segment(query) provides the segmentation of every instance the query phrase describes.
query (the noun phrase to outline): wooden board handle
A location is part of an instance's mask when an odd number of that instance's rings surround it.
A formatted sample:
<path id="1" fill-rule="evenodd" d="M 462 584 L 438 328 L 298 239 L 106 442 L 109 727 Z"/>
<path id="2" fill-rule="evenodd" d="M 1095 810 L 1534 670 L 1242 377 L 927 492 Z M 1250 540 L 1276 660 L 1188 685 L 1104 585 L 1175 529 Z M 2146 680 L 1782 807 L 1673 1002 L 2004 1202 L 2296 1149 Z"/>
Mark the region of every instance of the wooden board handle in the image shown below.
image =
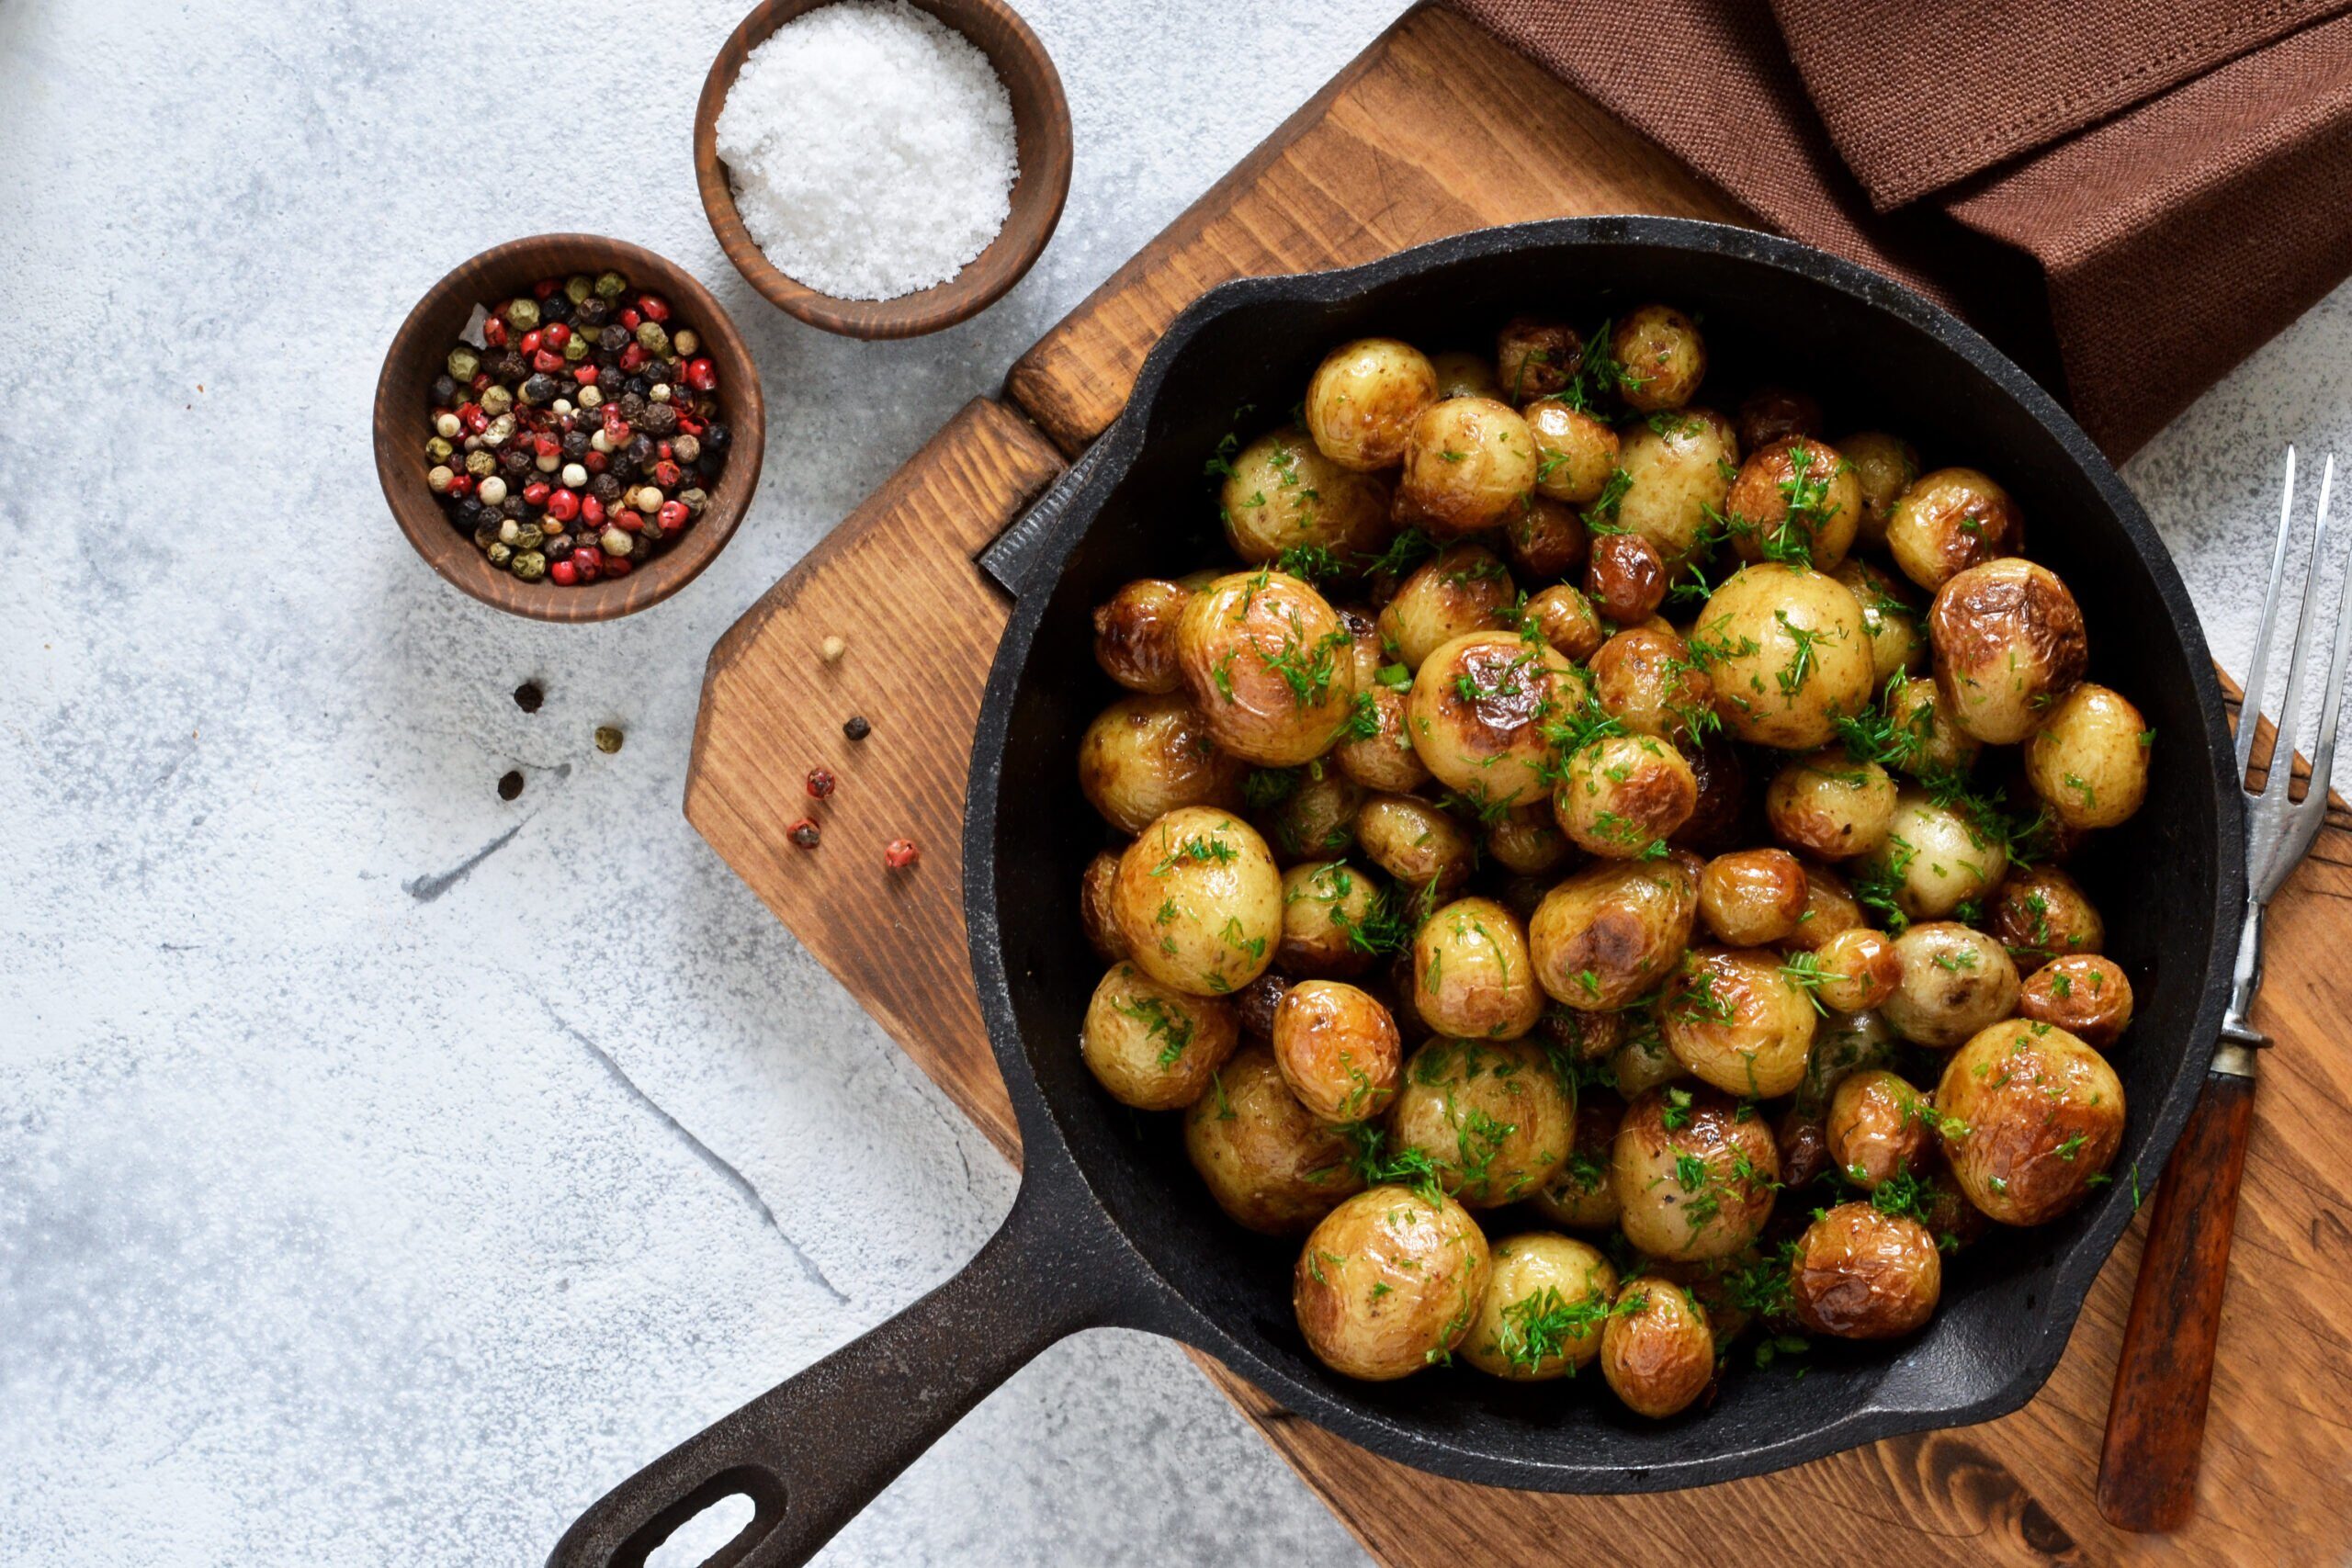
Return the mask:
<path id="1" fill-rule="evenodd" d="M 2229 1255 L 2253 1109 L 2253 1077 L 2217 1072 L 2211 1074 L 2159 1185 L 2119 1363 L 2102 1455 L 2097 1498 L 2101 1515 L 2120 1529 L 2160 1532 L 2183 1527 L 2192 1515 Z"/>

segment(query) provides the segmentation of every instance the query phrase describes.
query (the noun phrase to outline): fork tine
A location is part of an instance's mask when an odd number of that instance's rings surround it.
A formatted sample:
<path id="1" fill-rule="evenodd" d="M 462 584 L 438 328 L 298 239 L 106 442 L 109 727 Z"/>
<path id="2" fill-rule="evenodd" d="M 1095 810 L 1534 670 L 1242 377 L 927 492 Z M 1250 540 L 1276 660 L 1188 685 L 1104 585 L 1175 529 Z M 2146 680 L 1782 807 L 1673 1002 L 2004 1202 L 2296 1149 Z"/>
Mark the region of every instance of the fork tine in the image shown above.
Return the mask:
<path id="1" fill-rule="evenodd" d="M 2290 444 L 2286 452 L 2279 521 L 2265 600 L 2257 628 L 2257 637 L 2242 697 L 2239 726 L 2235 737 L 2235 763 L 2242 788 L 2248 772 L 2255 734 L 2260 716 L 2273 637 L 2279 607 L 2284 569 L 2291 529 L 2296 473 L 2296 449 Z"/>
<path id="2" fill-rule="evenodd" d="M 2334 466 L 2332 453 L 2324 467 L 2313 546 L 2305 579 L 2293 635 L 2293 648 L 2287 684 L 2276 723 L 2275 741 L 2262 799 L 2287 799 L 2293 759 L 2300 739 L 2303 692 L 2315 626 L 2313 608 L 2322 583 L 2328 541 L 2328 515 Z"/>
<path id="3" fill-rule="evenodd" d="M 2336 742 L 2338 723 L 2348 651 L 2352 651 L 2352 554 L 2346 554 L 2345 576 L 2338 587 L 2339 600 L 2337 623 L 2323 709 L 2320 735 L 2311 753 L 2311 776 L 2306 800 L 2311 809 L 2324 815 Z"/>

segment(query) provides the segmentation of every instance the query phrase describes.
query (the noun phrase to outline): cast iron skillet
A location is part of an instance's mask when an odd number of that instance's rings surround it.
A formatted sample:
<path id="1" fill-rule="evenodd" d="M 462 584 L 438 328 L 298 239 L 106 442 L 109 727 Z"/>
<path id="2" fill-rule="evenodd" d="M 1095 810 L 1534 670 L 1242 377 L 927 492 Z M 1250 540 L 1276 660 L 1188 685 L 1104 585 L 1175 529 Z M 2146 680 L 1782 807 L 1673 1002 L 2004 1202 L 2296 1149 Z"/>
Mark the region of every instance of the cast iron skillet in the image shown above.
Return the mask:
<path id="1" fill-rule="evenodd" d="M 662 1458 L 592 1507 L 554 1551 L 554 1565 L 636 1564 L 684 1519 L 729 1494 L 749 1494 L 755 1517 L 713 1563 L 800 1562 L 989 1390 L 1064 1334 L 1103 1324 L 1149 1329 L 1204 1349 L 1295 1412 L 1400 1462 L 1482 1483 L 1566 1492 L 1647 1492 L 1758 1474 L 1904 1431 L 1986 1420 L 2023 1404 L 2056 1366 L 2086 1292 L 2132 1212 L 2186 1119 L 2217 1034 L 2244 880 L 2222 701 L 2197 619 L 2166 552 L 2119 477 L 2053 400 L 1968 327 L 1895 284 L 1817 251 L 1747 231 L 1669 219 L 1557 220 L 1464 234 L 1344 272 L 1234 282 L 1186 310 L 1148 360 L 1125 412 L 1080 467 L 987 560 L 1017 600 L 989 683 L 971 764 L 965 848 L 967 925 L 978 992 L 1023 1138 L 1026 1174 L 1008 1221 L 967 1269 L 911 1307 Z M 1995 1236 L 1949 1269 L 1942 1309 L 1917 1339 L 1892 1348 L 1816 1347 L 1807 1372 L 1735 1371 L 1712 1408 L 1662 1424 L 1641 1421 L 1579 1384 L 1510 1385 L 1460 1371 L 1370 1386 L 1337 1377 L 1306 1351 L 1287 1299 L 1295 1245 L 1250 1237 L 1218 1213 L 1182 1156 L 1176 1119 L 1136 1117 L 1097 1089 L 1075 1049 L 1081 1015 L 1102 968 L 1081 937 L 1074 903 L 1081 868 L 1105 840 L 1075 784 L 1081 729 L 1114 694 L 1091 660 L 1090 609 L 1124 581 L 1221 558 L 1202 461 L 1238 418 L 1252 433 L 1296 400 L 1321 353 L 1350 336 L 1385 330 L 1432 346 L 1485 342 L 1508 312 L 1550 303 L 1583 321 L 1652 297 L 1702 313 L 1716 388 L 1780 379 L 1823 395 L 1834 432 L 1872 425 L 1914 434 L 1935 462 L 1968 462 L 1994 472 L 2022 502 L 2030 551 L 2074 586 L 2091 630 L 2091 676 L 2129 693 L 2156 728 L 2156 764 L 2143 811 L 2081 867 L 2109 919 L 2110 951 L 2132 976 L 2141 1010 L 2117 1062 L 2132 1109 L 2114 1184 L 2055 1225 Z"/>

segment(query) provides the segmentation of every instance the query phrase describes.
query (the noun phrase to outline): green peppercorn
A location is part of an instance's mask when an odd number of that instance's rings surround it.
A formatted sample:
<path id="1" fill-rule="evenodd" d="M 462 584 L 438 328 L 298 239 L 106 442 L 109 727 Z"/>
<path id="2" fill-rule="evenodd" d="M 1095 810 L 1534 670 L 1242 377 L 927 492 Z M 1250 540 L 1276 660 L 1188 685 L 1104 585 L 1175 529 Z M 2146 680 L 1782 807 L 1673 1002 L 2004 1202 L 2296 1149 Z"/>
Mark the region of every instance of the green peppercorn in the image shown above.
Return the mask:
<path id="1" fill-rule="evenodd" d="M 616 271 L 606 271 L 597 277 L 594 286 L 594 292 L 600 297 L 609 300 L 618 298 L 628 288 L 627 279 Z"/>
<path id="2" fill-rule="evenodd" d="M 576 306 L 587 298 L 594 290 L 594 281 L 584 274 L 575 274 L 567 279 L 564 288 L 564 292 L 568 299 Z"/>
<path id="3" fill-rule="evenodd" d="M 508 301 L 503 312 L 509 325 L 517 331 L 527 332 L 537 327 L 540 320 L 540 312 L 537 300 L 527 296 L 521 296 Z"/>
<path id="4" fill-rule="evenodd" d="M 687 507 L 690 515 L 699 516 L 707 506 L 708 500 L 707 492 L 698 487 L 689 487 L 679 493 L 677 499 Z"/>
<path id="5" fill-rule="evenodd" d="M 700 456 L 701 446 L 699 439 L 692 434 L 680 434 L 673 440 L 673 454 L 676 461 L 683 465 L 695 463 Z"/>
<path id="6" fill-rule="evenodd" d="M 639 542 L 649 547 L 660 543 L 665 536 L 664 531 L 656 520 L 649 518 L 642 524 L 639 536 Z"/>
<path id="7" fill-rule="evenodd" d="M 494 384 L 482 391 L 479 402 L 484 413 L 494 420 L 510 410 L 514 400 L 512 389 L 502 384 Z"/>
<path id="8" fill-rule="evenodd" d="M 537 524 L 522 523 L 517 525 L 516 536 L 513 542 L 514 547 L 521 551 L 537 551 L 545 540 L 545 530 Z"/>
<path id="9" fill-rule="evenodd" d="M 525 581 L 537 581 L 545 576 L 548 563 L 545 556 L 536 549 L 525 548 L 513 557 L 509 569 L 514 576 Z"/>
<path id="10" fill-rule="evenodd" d="M 505 567 L 513 558 L 514 552 L 508 546 L 502 542 L 494 540 L 487 547 L 486 555 L 492 565 L 498 567 Z"/>
<path id="11" fill-rule="evenodd" d="M 480 370 L 480 357 L 472 348 L 462 344 L 450 349 L 446 361 L 447 372 L 454 380 L 462 383 L 469 381 Z"/>
<path id="12" fill-rule="evenodd" d="M 561 352 L 564 358 L 568 363 L 576 363 L 585 358 L 590 351 L 588 340 L 576 333 L 567 340 Z"/>
<path id="13" fill-rule="evenodd" d="M 692 355 L 700 345 L 698 335 L 690 329 L 683 329 L 673 334 L 673 345 L 679 355 Z"/>
<path id="14" fill-rule="evenodd" d="M 665 328 L 660 323 L 650 320 L 641 321 L 636 331 L 636 339 L 639 346 L 651 354 L 659 354 L 664 351 L 668 344 L 668 335 Z"/>
<path id="15" fill-rule="evenodd" d="M 467 454 L 465 467 L 469 474 L 479 479 L 490 477 L 496 472 L 498 464 L 494 454 L 485 449 L 478 448 Z"/>
<path id="16" fill-rule="evenodd" d="M 445 463 L 454 455 L 455 448 L 451 442 L 437 435 L 429 439 L 425 445 L 425 450 L 429 459 L 435 465 Z"/>
<path id="17" fill-rule="evenodd" d="M 612 726 L 601 726 L 596 728 L 594 735 L 594 743 L 599 750 L 607 754 L 616 753 L 622 749 L 625 738 L 623 733 L 618 728 Z"/>
<path id="18" fill-rule="evenodd" d="M 484 518 L 473 530 L 472 537 L 478 547 L 486 551 L 498 545 L 502 520 L 494 515 Z"/>

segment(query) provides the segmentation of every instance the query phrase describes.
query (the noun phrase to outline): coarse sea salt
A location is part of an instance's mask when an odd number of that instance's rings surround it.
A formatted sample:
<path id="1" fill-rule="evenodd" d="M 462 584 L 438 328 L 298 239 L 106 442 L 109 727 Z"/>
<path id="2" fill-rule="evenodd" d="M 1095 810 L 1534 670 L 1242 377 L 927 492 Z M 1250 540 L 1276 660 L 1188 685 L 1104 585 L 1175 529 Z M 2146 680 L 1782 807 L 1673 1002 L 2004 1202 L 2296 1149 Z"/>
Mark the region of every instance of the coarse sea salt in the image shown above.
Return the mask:
<path id="1" fill-rule="evenodd" d="M 842 299 L 889 299 L 949 280 L 987 247 L 1009 217 L 1018 156 L 1010 95 L 983 52 L 965 37 L 902 0 L 837 0 L 786 23 L 747 55 L 716 123 L 717 150 L 731 174 L 738 209 L 751 236 L 777 268 L 805 286 Z"/>

